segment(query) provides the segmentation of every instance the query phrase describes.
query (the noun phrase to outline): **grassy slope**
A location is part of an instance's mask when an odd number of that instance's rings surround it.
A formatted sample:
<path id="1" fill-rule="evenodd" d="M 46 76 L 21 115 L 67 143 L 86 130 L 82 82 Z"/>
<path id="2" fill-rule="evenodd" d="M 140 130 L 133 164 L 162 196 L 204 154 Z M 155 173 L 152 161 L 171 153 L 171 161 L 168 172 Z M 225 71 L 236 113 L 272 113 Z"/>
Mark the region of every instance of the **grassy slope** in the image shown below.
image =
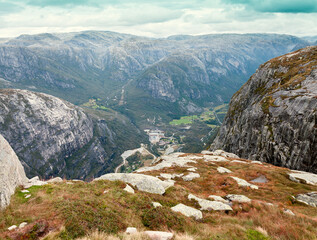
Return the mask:
<path id="1" fill-rule="evenodd" d="M 49 239 L 74 239 L 96 230 L 114 235 L 124 231 L 126 227 L 133 226 L 139 229 L 164 230 L 187 233 L 197 239 L 316 239 L 317 231 L 317 209 L 292 201 L 291 196 L 301 193 L 316 191 L 317 187 L 290 181 L 286 173 L 290 170 L 269 165 L 245 164 L 225 162 L 214 164 L 200 160 L 195 164 L 191 164 L 197 167 L 201 177 L 189 182 L 178 179 L 174 187 L 168 189 L 163 196 L 136 191 L 136 194 L 130 194 L 124 191 L 125 184 L 121 182 L 100 181 L 87 183 L 81 182 L 50 184 L 40 187 L 32 187 L 30 190 L 32 197 L 26 200 L 18 188 L 12 199 L 10 206 L 0 213 L 0 239 L 37 239 L 37 236 L 43 236 L 49 232 L 53 232 L 54 237 Z M 251 204 L 242 204 L 234 203 L 232 212 L 227 213 L 211 211 L 203 213 L 204 217 L 202 221 L 196 221 L 192 219 L 171 211 L 170 207 L 180 203 L 198 208 L 197 202 L 187 200 L 189 192 L 206 199 L 210 194 L 224 196 L 228 194 L 243 194 L 254 200 Z M 254 190 L 239 187 L 229 176 L 237 176 L 248 181 L 260 175 L 265 175 L 270 181 L 266 184 L 259 184 L 260 190 Z M 22 230 L 10 232 L 5 229 L 14 224 L 19 224 L 25 220 L 30 224 Z M 175 167 L 165 169 L 160 172 L 173 173 L 179 173 L 186 172 L 186 168 Z M 234 173 L 221 175 L 216 170 L 217 166 L 223 166 L 233 171 Z M 291 216 L 283 213 L 284 208 L 291 209 L 297 216 Z M 163 206 L 162 208 L 152 208 L 152 201 L 160 202 Z M 266 206 L 263 202 L 274 203 L 275 207 Z M 159 175 L 159 171 L 146 173 L 153 175 Z"/>

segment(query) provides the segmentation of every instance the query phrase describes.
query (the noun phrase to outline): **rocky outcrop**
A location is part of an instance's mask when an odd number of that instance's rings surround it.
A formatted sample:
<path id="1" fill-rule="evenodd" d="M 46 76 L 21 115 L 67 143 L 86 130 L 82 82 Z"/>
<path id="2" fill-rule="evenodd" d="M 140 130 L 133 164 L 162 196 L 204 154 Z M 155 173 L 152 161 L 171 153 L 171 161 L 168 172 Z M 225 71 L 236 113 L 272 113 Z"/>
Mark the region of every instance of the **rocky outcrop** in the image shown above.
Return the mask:
<path id="1" fill-rule="evenodd" d="M 120 155 L 127 147 L 139 145 L 140 135 L 135 127 L 116 119 L 108 122 L 100 117 L 85 113 L 82 109 L 70 103 L 55 97 L 45 94 L 32 92 L 27 90 L 5 89 L 0 89 L 0 133 L 4 135 L 20 159 L 28 177 L 39 176 L 43 178 L 49 178 L 52 176 L 57 176 L 69 178 L 74 178 L 89 179 L 95 176 L 99 176 L 103 173 L 113 171 L 116 166 L 121 160 Z M 121 139 L 125 136 L 127 137 L 132 135 L 136 138 L 126 143 Z M 110 126 L 109 124 L 115 122 L 115 126 Z M 126 132 L 122 130 L 129 128 Z"/>
<path id="2" fill-rule="evenodd" d="M 235 153 L 241 157 L 256 160 L 265 161 L 280 166 L 312 172 L 317 172 L 317 63 L 317 46 L 306 48 L 271 60 L 261 66 L 245 85 L 232 97 L 228 113 L 219 132 L 217 137 L 211 147 L 213 149 L 221 148 L 227 151 Z"/>
<path id="3" fill-rule="evenodd" d="M 15 192 L 16 187 L 23 184 L 28 181 L 24 171 L 23 167 L 15 153 L 9 144 L 1 134 L 0 136 L 0 209 L 6 207 L 10 202 L 11 195 Z"/>

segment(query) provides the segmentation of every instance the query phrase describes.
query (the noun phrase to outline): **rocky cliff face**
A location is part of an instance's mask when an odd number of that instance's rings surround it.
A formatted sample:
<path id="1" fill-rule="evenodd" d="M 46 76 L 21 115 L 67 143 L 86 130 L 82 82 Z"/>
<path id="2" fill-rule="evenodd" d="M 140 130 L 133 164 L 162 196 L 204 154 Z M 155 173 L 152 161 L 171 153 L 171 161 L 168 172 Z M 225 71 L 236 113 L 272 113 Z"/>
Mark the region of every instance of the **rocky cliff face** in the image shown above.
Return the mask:
<path id="1" fill-rule="evenodd" d="M 1 134 L 0 137 L 0 209 L 6 207 L 10 202 L 11 195 L 15 192 L 15 188 L 20 185 L 24 184 L 28 180 L 25 174 L 23 167 L 15 153 L 9 144 Z"/>
<path id="2" fill-rule="evenodd" d="M 228 113 L 219 133 L 211 148 L 222 148 L 226 150 L 237 154 L 242 157 L 259 160 L 294 169 L 299 169 L 313 172 L 317 172 L 317 47 L 310 47 L 273 59 L 262 65 L 244 86 L 232 97 Z"/>
<path id="3" fill-rule="evenodd" d="M 51 176 L 58 176 L 84 179 L 99 175 L 102 173 L 112 171 L 116 164 L 121 161 L 115 156 L 122 153 L 127 145 L 117 146 L 121 144 L 118 130 L 108 126 L 106 120 L 86 114 L 82 109 L 58 98 L 45 94 L 24 90 L 2 89 L 0 92 L 0 133 L 5 136 L 19 157 L 29 177 L 38 175 L 47 178 Z M 135 141 L 130 141 L 137 146 L 139 134 L 130 126 L 128 126 L 136 135 Z M 122 130 L 128 127 L 121 124 Z"/>

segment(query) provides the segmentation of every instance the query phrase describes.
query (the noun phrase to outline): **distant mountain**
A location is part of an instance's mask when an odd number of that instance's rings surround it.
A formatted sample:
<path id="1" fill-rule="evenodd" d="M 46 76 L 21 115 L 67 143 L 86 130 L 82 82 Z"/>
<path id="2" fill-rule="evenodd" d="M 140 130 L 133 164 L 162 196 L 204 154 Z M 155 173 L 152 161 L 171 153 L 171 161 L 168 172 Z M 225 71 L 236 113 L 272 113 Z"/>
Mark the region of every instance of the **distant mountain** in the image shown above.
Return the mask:
<path id="1" fill-rule="evenodd" d="M 195 36 L 174 36 L 167 38 L 155 39 L 111 32 L 88 31 L 75 33 L 55 34 L 23 35 L 16 38 L 0 41 L 0 87 L 23 88 L 48 93 L 63 98 L 76 104 L 82 104 L 92 98 L 100 98 L 104 106 L 109 106 L 122 112 L 138 123 L 144 121 L 150 117 L 156 117 L 164 120 L 172 117 L 201 111 L 203 107 L 228 101 L 233 93 L 240 87 L 257 67 L 262 63 L 273 57 L 307 46 L 309 42 L 293 36 L 269 34 L 226 34 Z"/>
<path id="2" fill-rule="evenodd" d="M 307 37 L 302 37 L 302 39 L 304 39 L 306 41 L 310 42 L 312 44 L 317 45 L 317 36 L 305 36 Z"/>
<path id="3" fill-rule="evenodd" d="M 230 104 L 228 113 L 213 144 L 212 149 L 220 148 L 235 153 L 244 158 L 255 159 L 290 168 L 317 173 L 317 59 L 317 46 L 307 48 L 275 58 L 262 65 L 250 79 L 232 98 Z"/>
<path id="4" fill-rule="evenodd" d="M 22 163 L 24 167 L 28 177 L 39 176 L 46 178 L 54 176 L 83 179 L 90 179 L 106 172 L 113 172 L 116 166 L 120 164 L 122 160 L 120 156 L 125 150 L 132 149 L 138 147 L 141 142 L 147 143 L 146 135 L 138 130 L 128 119 L 121 115 L 112 111 L 84 110 L 70 103 L 50 95 L 23 90 L 7 89 L 1 89 L 0 94 L 0 132 L 7 140 L 15 151 Z"/>

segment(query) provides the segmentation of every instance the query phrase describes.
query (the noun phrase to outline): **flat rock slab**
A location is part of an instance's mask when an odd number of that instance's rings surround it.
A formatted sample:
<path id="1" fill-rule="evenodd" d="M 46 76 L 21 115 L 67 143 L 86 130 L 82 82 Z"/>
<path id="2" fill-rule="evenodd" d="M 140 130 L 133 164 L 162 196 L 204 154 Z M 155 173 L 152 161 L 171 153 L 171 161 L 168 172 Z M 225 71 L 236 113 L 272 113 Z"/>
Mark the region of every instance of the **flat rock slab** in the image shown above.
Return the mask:
<path id="1" fill-rule="evenodd" d="M 27 189 L 33 186 L 40 186 L 45 185 L 48 183 L 44 181 L 41 181 L 38 176 L 34 177 L 33 178 L 28 180 L 23 186 L 26 190 Z"/>
<path id="2" fill-rule="evenodd" d="M 173 238 L 173 233 L 168 232 L 156 231 L 145 231 L 144 233 L 152 240 L 169 240 Z"/>
<path id="3" fill-rule="evenodd" d="M 226 196 L 227 199 L 234 202 L 245 203 L 250 203 L 251 201 L 252 200 L 247 197 L 243 195 L 240 195 L 230 194 Z"/>
<path id="4" fill-rule="evenodd" d="M 246 180 L 241 179 L 237 177 L 230 177 L 232 178 L 236 181 L 239 186 L 246 187 L 250 187 L 252 189 L 258 189 L 258 186 L 248 183 Z"/>
<path id="5" fill-rule="evenodd" d="M 201 176 L 197 173 L 194 173 L 192 172 L 182 177 L 184 181 L 192 181 L 192 180 L 200 177 Z"/>
<path id="6" fill-rule="evenodd" d="M 309 205 L 313 207 L 317 207 L 317 192 L 312 192 L 310 193 L 303 194 L 299 194 L 296 196 L 296 200 L 303 203 L 307 205 Z"/>
<path id="7" fill-rule="evenodd" d="M 139 168 L 141 169 L 136 170 L 136 172 L 141 172 L 150 171 L 159 170 L 176 166 L 183 167 L 191 167 L 187 165 L 189 164 L 187 163 L 196 163 L 196 161 L 191 158 L 191 156 L 180 157 L 178 156 L 182 154 L 176 153 L 168 155 L 166 155 L 162 156 L 161 159 L 162 161 L 154 166 Z"/>
<path id="8" fill-rule="evenodd" d="M 232 153 L 229 153 L 222 150 L 217 150 L 213 152 L 213 155 L 223 156 L 226 157 L 235 158 L 239 158 L 236 154 Z"/>
<path id="9" fill-rule="evenodd" d="M 95 179 L 94 181 L 101 180 L 105 180 L 114 181 L 119 180 L 130 184 L 138 189 L 138 190 L 151 193 L 157 194 L 161 194 L 161 195 L 165 193 L 165 189 L 166 183 L 155 177 L 141 174 L 129 173 L 109 173 L 111 174 L 106 174 L 100 177 Z"/>
<path id="10" fill-rule="evenodd" d="M 191 200 L 195 200 L 197 201 L 201 208 L 201 210 L 205 210 L 210 211 L 212 210 L 217 211 L 232 211 L 232 209 L 229 205 L 224 203 L 225 202 L 216 201 L 212 201 L 204 199 L 199 198 L 193 195 L 194 194 L 189 194 L 188 199 Z"/>
<path id="11" fill-rule="evenodd" d="M 268 179 L 263 175 L 260 176 L 252 180 L 251 181 L 251 182 L 256 183 L 267 183 L 268 181 Z"/>
<path id="12" fill-rule="evenodd" d="M 208 198 L 212 199 L 212 200 L 225 203 L 229 203 L 229 201 L 225 199 L 220 196 L 214 195 L 209 195 Z"/>
<path id="13" fill-rule="evenodd" d="M 239 160 L 234 160 L 230 162 L 235 163 L 237 163 L 248 164 L 248 162 Z"/>
<path id="14" fill-rule="evenodd" d="M 188 217 L 193 217 L 197 220 L 199 220 L 203 218 L 202 213 L 201 211 L 196 209 L 192 207 L 190 207 L 180 203 L 181 204 L 176 205 L 170 209 L 176 212 L 182 213 L 184 215 Z"/>
<path id="15" fill-rule="evenodd" d="M 204 158 L 206 162 L 225 162 L 230 161 L 228 160 L 224 157 L 223 156 L 219 156 L 205 155 Z"/>
<path id="16" fill-rule="evenodd" d="M 219 173 L 232 173 L 232 171 L 226 168 L 222 167 L 218 167 L 217 170 Z"/>
<path id="17" fill-rule="evenodd" d="M 134 227 L 128 227 L 125 232 L 128 234 L 134 234 L 138 232 L 138 230 Z"/>
<path id="18" fill-rule="evenodd" d="M 129 193 L 134 194 L 135 192 L 133 188 L 127 184 L 125 188 L 123 190 Z"/>
<path id="19" fill-rule="evenodd" d="M 56 183 L 63 182 L 63 179 L 59 177 L 54 177 L 56 178 L 53 178 L 47 181 L 47 183 Z"/>
<path id="20" fill-rule="evenodd" d="M 317 185 L 317 174 L 310 173 L 306 172 L 296 171 L 297 172 L 293 171 L 294 172 L 289 173 L 289 176 L 290 180 L 297 182 L 303 181 L 304 182 L 308 184 L 315 185 Z"/>

